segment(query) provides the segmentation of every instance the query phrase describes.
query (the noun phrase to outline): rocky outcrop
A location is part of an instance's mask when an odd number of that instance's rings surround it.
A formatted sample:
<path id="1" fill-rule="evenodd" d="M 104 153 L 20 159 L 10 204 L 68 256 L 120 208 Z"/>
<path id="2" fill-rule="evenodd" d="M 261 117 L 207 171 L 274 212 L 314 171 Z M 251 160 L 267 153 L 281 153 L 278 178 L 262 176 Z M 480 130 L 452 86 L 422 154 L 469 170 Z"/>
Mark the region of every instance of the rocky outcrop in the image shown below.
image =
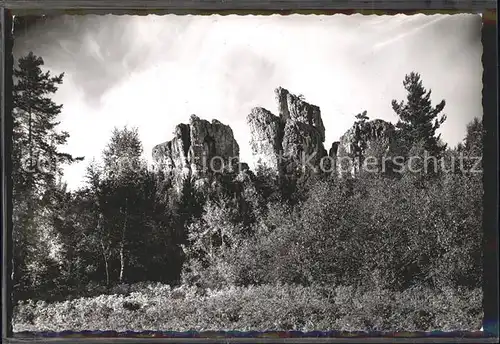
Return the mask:
<path id="1" fill-rule="evenodd" d="M 196 185 L 202 185 L 215 173 L 234 169 L 239 162 L 239 147 L 234 137 L 232 129 L 228 126 L 216 120 L 210 122 L 192 114 L 189 124 L 180 124 L 176 126 L 173 139 L 158 145 L 153 148 L 153 160 L 166 172 L 172 175 L 175 187 L 179 190 L 182 186 L 182 182 L 188 178 L 195 182 Z"/>
<path id="2" fill-rule="evenodd" d="M 284 123 L 280 118 L 264 108 L 254 108 L 248 116 L 247 120 L 250 130 L 251 136 L 250 147 L 256 161 L 259 165 L 278 171 L 280 164 L 279 157 L 283 150 L 282 142 L 284 130 Z"/>
<path id="3" fill-rule="evenodd" d="M 378 119 L 354 124 L 340 139 L 338 145 L 337 154 L 343 155 L 362 156 L 364 152 L 376 143 L 380 143 L 389 146 L 394 135 L 394 127 L 391 123 Z"/>
<path id="4" fill-rule="evenodd" d="M 278 104 L 279 117 L 262 108 L 254 108 L 247 118 L 251 134 L 250 146 L 258 164 L 268 167 L 279 173 L 291 173 L 294 169 L 303 166 L 319 167 L 320 160 L 328 154 L 323 145 L 325 138 L 325 131 L 319 107 L 306 102 L 298 96 L 292 94 L 286 89 L 280 87 L 275 90 L 276 99 Z"/>
<path id="5" fill-rule="evenodd" d="M 346 172 L 355 173 L 366 155 L 386 153 L 391 150 L 395 127 L 391 123 L 378 119 L 369 121 L 367 116 L 357 116 L 358 121 L 338 141 L 333 143 L 328 152 L 324 149 L 325 129 L 319 107 L 308 103 L 302 97 L 292 94 L 286 89 L 279 87 L 275 91 L 279 114 L 275 115 L 268 110 L 258 107 L 254 108 L 247 117 L 251 138 L 250 142 L 251 150 L 258 165 L 266 167 L 279 175 L 290 175 L 310 167 L 317 172 Z M 220 176 L 217 172 L 223 172 L 248 170 L 248 166 L 239 163 L 239 147 L 235 139 L 231 128 L 216 120 L 211 122 L 192 115 L 188 124 L 179 124 L 175 129 L 173 139 L 153 147 L 153 158 L 166 172 L 171 174 L 174 185 L 180 190 L 185 179 L 193 181 L 195 186 L 212 185 Z"/>
<path id="6" fill-rule="evenodd" d="M 281 119 L 287 123 L 302 123 L 315 129 L 319 134 L 319 138 L 322 143 L 325 139 L 325 128 L 322 121 L 320 109 L 318 106 L 312 105 L 306 102 L 300 97 L 292 94 L 287 90 L 279 86 L 275 91 L 276 99 L 278 103 L 279 115 Z"/>
<path id="7" fill-rule="evenodd" d="M 335 156 L 335 160 L 340 163 L 336 164 L 340 173 L 348 172 L 355 174 L 365 158 L 369 155 L 377 155 L 376 158 L 380 159 L 379 155 L 390 155 L 393 142 L 395 138 L 395 128 L 391 123 L 378 119 L 356 123 L 342 136 L 338 142 L 334 142 L 330 151 L 330 156 Z"/>

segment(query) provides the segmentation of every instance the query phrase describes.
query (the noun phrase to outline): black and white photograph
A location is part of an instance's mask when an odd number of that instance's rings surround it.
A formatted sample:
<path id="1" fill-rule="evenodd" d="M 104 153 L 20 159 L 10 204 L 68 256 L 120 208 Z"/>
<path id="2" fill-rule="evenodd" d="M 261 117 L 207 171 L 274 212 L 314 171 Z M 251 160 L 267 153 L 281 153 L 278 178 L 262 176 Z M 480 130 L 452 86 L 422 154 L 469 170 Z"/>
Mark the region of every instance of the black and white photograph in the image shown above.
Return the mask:
<path id="1" fill-rule="evenodd" d="M 382 332 L 481 331 L 483 324 L 483 74 L 480 14 L 308 15 L 133 15 L 63 14 L 14 17 L 12 112 L 12 221 L 13 253 L 12 274 L 13 332 L 114 331 L 243 331 L 349 331 Z"/>

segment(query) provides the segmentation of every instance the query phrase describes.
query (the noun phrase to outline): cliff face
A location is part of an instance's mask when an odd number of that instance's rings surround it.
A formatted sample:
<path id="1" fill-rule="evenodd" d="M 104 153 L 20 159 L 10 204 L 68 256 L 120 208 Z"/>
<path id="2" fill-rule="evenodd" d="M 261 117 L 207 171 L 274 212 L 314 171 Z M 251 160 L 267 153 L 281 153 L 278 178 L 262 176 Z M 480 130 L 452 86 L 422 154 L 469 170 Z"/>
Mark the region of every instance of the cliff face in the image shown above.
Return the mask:
<path id="1" fill-rule="evenodd" d="M 337 155 L 349 155 L 358 156 L 363 155 L 367 149 L 369 149 L 376 143 L 384 144 L 389 146 L 394 136 L 394 127 L 391 123 L 378 119 L 373 120 L 353 125 L 340 139 L 337 145 Z"/>
<path id="2" fill-rule="evenodd" d="M 355 124 L 342 136 L 338 142 L 334 142 L 330 151 L 330 156 L 335 156 L 336 161 L 343 160 L 337 166 L 338 172 L 342 173 L 349 172 L 352 174 L 356 173 L 359 168 L 357 165 L 361 164 L 365 158 L 369 155 L 391 154 L 391 147 L 395 138 L 395 128 L 391 123 L 378 119 Z M 374 156 L 379 159 L 381 157 Z"/>
<path id="3" fill-rule="evenodd" d="M 304 159 L 308 161 L 311 166 L 318 167 L 320 161 L 326 154 L 323 144 L 325 137 L 325 129 L 321 117 L 320 108 L 310 104 L 281 87 L 275 90 L 276 99 L 278 104 L 279 117 L 262 108 L 254 108 L 247 118 L 247 122 L 250 128 L 251 136 L 250 145 L 255 158 L 261 164 L 279 173 L 288 173 L 299 166 Z"/>
<path id="4" fill-rule="evenodd" d="M 200 184 L 205 181 L 216 172 L 231 169 L 237 165 L 239 158 L 239 147 L 234 137 L 232 129 L 228 126 L 216 120 L 210 122 L 192 114 L 189 124 L 180 124 L 176 126 L 173 139 L 158 145 L 153 148 L 153 160 L 163 168 L 166 173 L 171 173 L 175 184 L 178 190 L 182 187 L 182 182 L 188 178 Z"/>
<path id="5" fill-rule="evenodd" d="M 263 108 L 254 108 L 246 119 L 250 129 L 251 137 L 250 145 L 252 153 L 258 164 L 276 171 L 279 169 L 279 156 L 283 150 L 282 141 L 284 130 L 284 124 L 278 116 L 276 116 L 269 111 Z"/>
<path id="6" fill-rule="evenodd" d="M 302 123 L 306 125 L 311 129 L 316 130 L 321 142 L 324 142 L 325 138 L 325 128 L 321 116 L 320 108 L 317 106 L 309 104 L 297 96 L 292 94 L 286 89 L 280 87 L 275 90 L 276 99 L 278 103 L 279 115 L 281 119 L 287 123 Z"/>

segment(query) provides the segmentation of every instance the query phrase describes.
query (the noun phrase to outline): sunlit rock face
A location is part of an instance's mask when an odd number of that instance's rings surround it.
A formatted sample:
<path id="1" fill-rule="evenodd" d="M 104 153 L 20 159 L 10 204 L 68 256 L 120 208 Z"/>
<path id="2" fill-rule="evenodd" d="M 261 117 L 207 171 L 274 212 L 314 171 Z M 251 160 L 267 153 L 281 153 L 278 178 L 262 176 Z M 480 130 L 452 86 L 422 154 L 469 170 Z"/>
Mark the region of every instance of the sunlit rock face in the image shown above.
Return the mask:
<path id="1" fill-rule="evenodd" d="M 178 190 L 182 189 L 183 182 L 189 178 L 196 185 L 205 185 L 210 177 L 216 173 L 236 168 L 239 161 L 239 147 L 234 137 L 232 129 L 228 126 L 216 120 L 209 122 L 192 114 L 189 124 L 180 124 L 175 127 L 173 139 L 155 146 L 152 153 L 154 161 L 161 170 L 171 175 L 175 186 Z"/>
<path id="2" fill-rule="evenodd" d="M 250 145 L 255 161 L 260 165 L 278 172 L 279 166 L 279 157 L 283 150 L 282 145 L 282 141 L 284 129 L 284 124 L 278 116 L 276 116 L 269 111 L 263 108 L 254 108 L 247 118 L 247 122 L 250 128 L 251 138 Z"/>
<path id="3" fill-rule="evenodd" d="M 334 142 L 330 151 L 330 156 L 334 155 L 337 162 L 338 172 L 341 174 L 349 173 L 355 175 L 359 170 L 363 161 L 368 156 L 372 156 L 380 161 L 382 155 L 390 156 L 393 152 L 392 149 L 395 142 L 395 129 L 392 123 L 377 119 L 360 123 L 356 123 L 340 138 L 339 142 Z"/>
<path id="4" fill-rule="evenodd" d="M 259 165 L 267 167 L 279 174 L 283 173 L 287 174 L 300 167 L 305 163 L 311 167 L 318 167 L 321 159 L 328 154 L 323 145 L 325 138 L 325 130 L 321 116 L 320 108 L 305 101 L 298 96 L 292 94 L 286 89 L 280 87 L 275 90 L 275 94 L 278 105 L 279 117 L 262 108 L 254 108 L 247 118 L 247 122 L 250 128 L 251 138 L 250 143 L 253 155 Z"/>
<path id="5" fill-rule="evenodd" d="M 325 137 L 325 128 L 322 121 L 320 109 L 318 106 L 312 105 L 306 102 L 298 96 L 292 94 L 284 88 L 278 87 L 275 91 L 276 99 L 278 103 L 279 115 L 283 121 L 293 123 L 302 123 L 308 126 L 309 129 L 315 129 L 319 135 L 319 140 L 324 143 Z"/>
<path id="6" fill-rule="evenodd" d="M 367 154 L 390 154 L 395 135 L 395 128 L 391 123 L 378 119 L 369 121 L 357 122 L 338 141 L 333 143 L 328 152 L 324 149 L 325 129 L 319 107 L 308 103 L 300 96 L 292 94 L 286 89 L 279 87 L 275 91 L 279 114 L 276 115 L 261 107 L 255 107 L 247 117 L 247 123 L 251 133 L 250 147 L 258 166 L 264 167 L 278 175 L 289 175 L 309 169 L 318 173 L 331 173 L 335 171 L 341 174 L 348 173 L 355 174 Z M 190 180 L 196 188 L 212 187 L 220 177 L 220 173 L 241 170 L 239 159 L 239 146 L 235 139 L 231 128 L 217 120 L 208 121 L 192 115 L 188 124 L 177 124 L 171 140 L 153 147 L 153 159 L 163 171 L 170 174 L 174 186 L 180 191 L 185 180 Z"/>
<path id="7" fill-rule="evenodd" d="M 281 175 L 288 175 L 305 168 L 311 168 L 316 171 L 328 173 L 337 172 L 341 174 L 350 173 L 355 175 L 366 154 L 374 154 L 378 156 L 389 152 L 394 138 L 395 128 L 391 123 L 378 119 L 355 123 L 338 141 L 333 142 L 328 152 L 324 149 L 325 129 L 319 107 L 308 103 L 300 96 L 294 95 L 284 88 L 278 87 L 275 91 L 279 114 L 275 115 L 263 108 L 254 108 L 246 119 L 250 128 L 251 138 L 250 145 L 255 159 L 258 165 L 267 167 Z"/>

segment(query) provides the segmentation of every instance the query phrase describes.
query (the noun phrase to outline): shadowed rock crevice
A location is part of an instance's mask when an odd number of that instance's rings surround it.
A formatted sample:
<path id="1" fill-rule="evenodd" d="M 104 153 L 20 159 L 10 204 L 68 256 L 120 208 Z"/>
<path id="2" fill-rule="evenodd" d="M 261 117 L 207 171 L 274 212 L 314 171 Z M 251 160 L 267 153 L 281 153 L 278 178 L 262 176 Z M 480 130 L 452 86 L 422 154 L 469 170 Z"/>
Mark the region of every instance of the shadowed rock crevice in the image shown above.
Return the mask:
<path id="1" fill-rule="evenodd" d="M 184 151 L 184 156 L 188 156 L 189 150 L 191 146 L 190 127 L 187 125 L 182 124 L 180 126 L 179 125 L 181 133 L 180 134 L 183 145 Z"/>
<path id="2" fill-rule="evenodd" d="M 338 141 L 334 141 L 336 142 L 333 142 L 328 155 L 333 158 L 335 158 L 337 155 L 338 149 L 340 142 Z"/>

